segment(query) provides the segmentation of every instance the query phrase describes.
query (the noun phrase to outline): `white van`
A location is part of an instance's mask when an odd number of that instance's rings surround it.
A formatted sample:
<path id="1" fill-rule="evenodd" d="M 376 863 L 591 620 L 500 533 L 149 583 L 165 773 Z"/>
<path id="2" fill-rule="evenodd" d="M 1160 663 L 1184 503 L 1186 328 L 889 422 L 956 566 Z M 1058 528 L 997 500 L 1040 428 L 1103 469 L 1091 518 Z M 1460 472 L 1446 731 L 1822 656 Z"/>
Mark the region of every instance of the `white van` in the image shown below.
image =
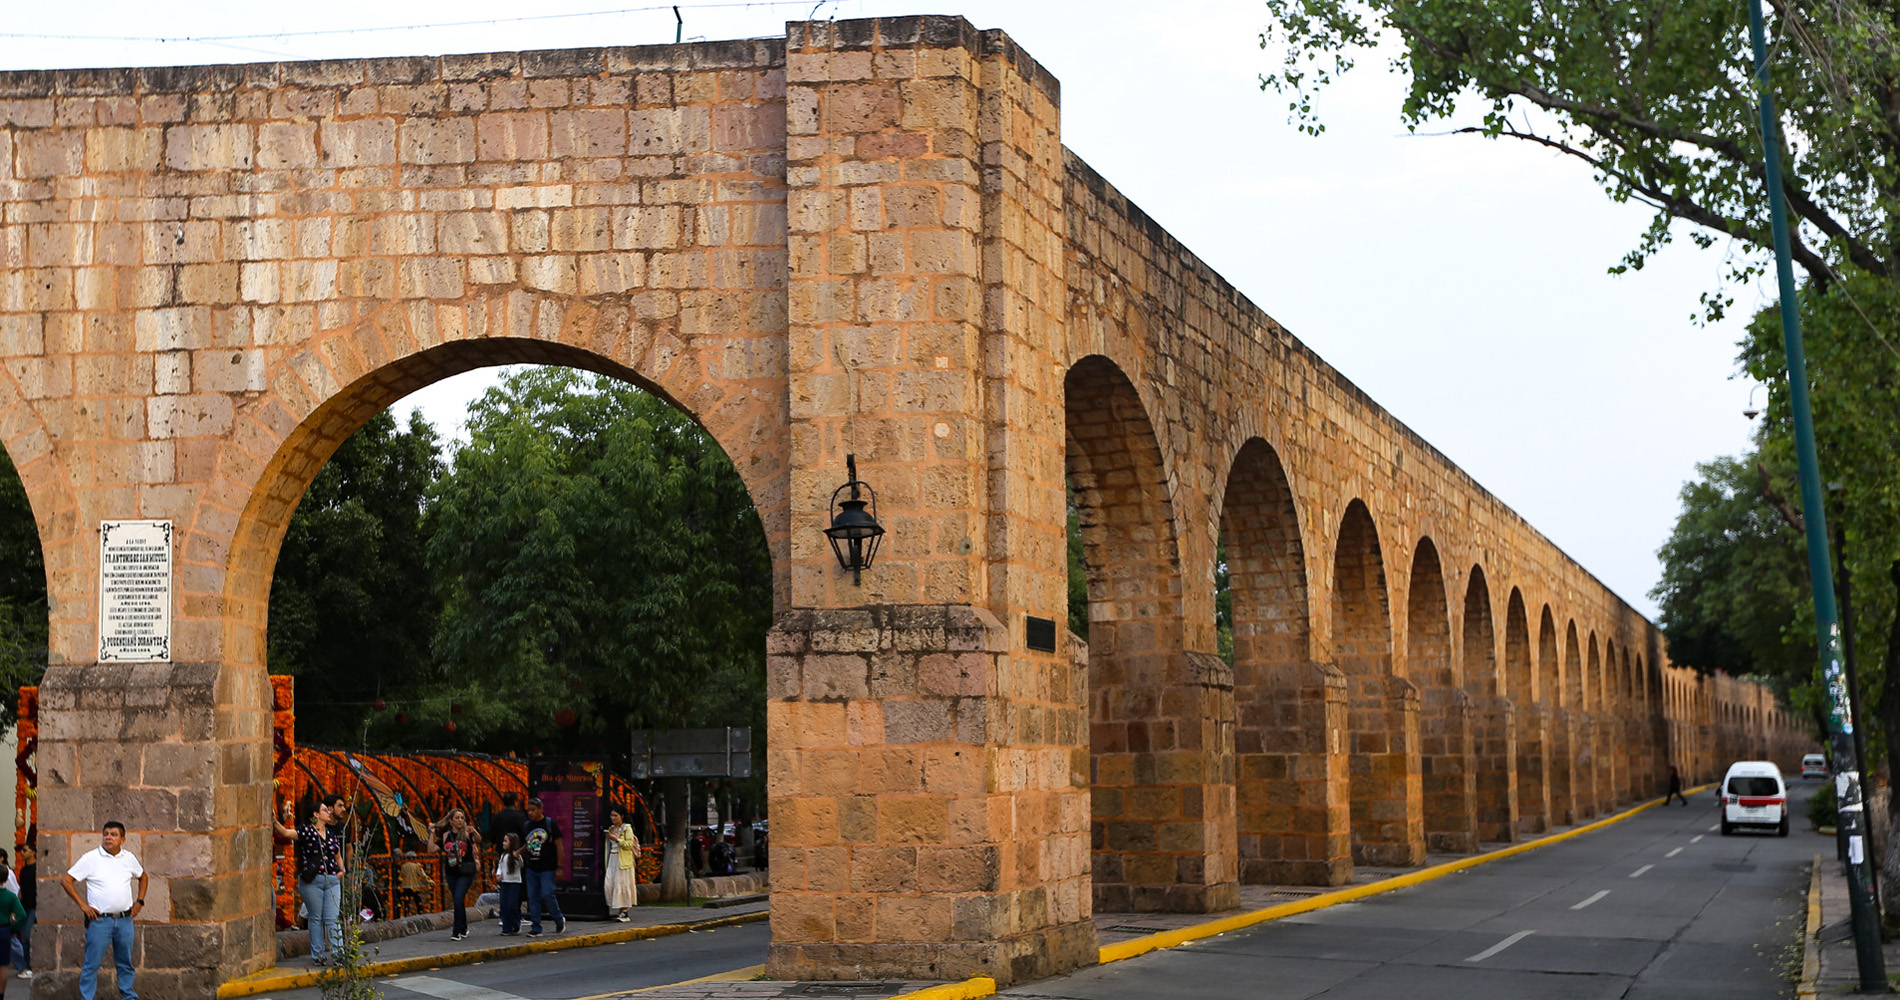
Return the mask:
<path id="1" fill-rule="evenodd" d="M 1813 753 L 1803 756 L 1801 775 L 1804 779 L 1811 778 L 1825 779 L 1828 775 L 1828 761 L 1824 755 L 1817 753 Z"/>
<path id="2" fill-rule="evenodd" d="M 1766 761 L 1739 761 L 1731 765 L 1724 778 L 1719 792 L 1722 811 L 1720 830 L 1726 837 L 1742 826 L 1772 828 L 1780 836 L 1787 837 L 1790 827 L 1786 785 L 1776 764 Z"/>

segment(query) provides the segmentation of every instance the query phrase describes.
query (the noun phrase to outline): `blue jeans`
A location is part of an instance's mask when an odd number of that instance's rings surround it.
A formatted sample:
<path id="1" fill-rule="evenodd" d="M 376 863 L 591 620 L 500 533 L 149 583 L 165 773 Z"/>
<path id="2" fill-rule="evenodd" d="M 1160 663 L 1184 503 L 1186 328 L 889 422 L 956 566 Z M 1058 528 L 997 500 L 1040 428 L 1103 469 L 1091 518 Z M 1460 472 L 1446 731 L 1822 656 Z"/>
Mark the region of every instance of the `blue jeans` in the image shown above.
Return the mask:
<path id="1" fill-rule="evenodd" d="M 85 930 L 84 963 L 80 973 L 79 990 L 82 1000 L 94 1000 L 97 986 L 97 973 L 103 961 L 108 944 L 112 947 L 116 968 L 118 989 L 122 1000 L 136 1000 L 137 996 L 134 987 L 134 971 L 131 960 L 134 933 L 133 920 L 128 916 L 96 918 L 87 924 Z"/>
<path id="2" fill-rule="evenodd" d="M 465 901 L 467 893 L 475 878 L 474 874 L 450 874 L 447 879 L 453 910 L 453 921 L 452 934 L 466 934 L 468 926 Z"/>
<path id="3" fill-rule="evenodd" d="M 15 970 L 26 971 L 31 970 L 31 941 L 32 933 L 37 921 L 37 908 L 29 908 L 24 911 L 26 915 L 24 924 L 16 936 L 21 944 L 21 959 L 14 963 Z"/>
<path id="4" fill-rule="evenodd" d="M 544 907 L 548 910 L 558 923 L 565 922 L 555 895 L 555 871 L 542 871 L 526 870 L 523 874 L 526 891 L 532 934 L 542 931 L 542 919 Z"/>
<path id="5" fill-rule="evenodd" d="M 339 919 L 341 896 L 341 881 L 338 875 L 324 874 L 307 883 L 300 882 L 299 888 L 305 905 L 312 960 L 323 961 L 334 960 L 341 947 L 341 929 Z"/>
<path id="6" fill-rule="evenodd" d="M 523 892 L 523 882 L 503 882 L 498 883 L 500 919 L 503 933 L 512 934 L 519 931 L 521 920 L 520 910 Z"/>

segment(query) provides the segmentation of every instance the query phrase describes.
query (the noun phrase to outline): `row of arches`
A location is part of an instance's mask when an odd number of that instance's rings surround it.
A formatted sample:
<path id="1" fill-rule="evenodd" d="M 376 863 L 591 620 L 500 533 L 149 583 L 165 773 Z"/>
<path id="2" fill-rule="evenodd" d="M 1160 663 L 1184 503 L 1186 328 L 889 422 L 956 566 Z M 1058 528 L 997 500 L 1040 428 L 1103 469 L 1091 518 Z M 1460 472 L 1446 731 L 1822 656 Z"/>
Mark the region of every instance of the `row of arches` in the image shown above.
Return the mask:
<path id="1" fill-rule="evenodd" d="M 1231 663 L 1213 654 L 1214 623 L 1189 611 L 1220 604 L 1190 593 L 1216 574 L 1188 564 L 1176 499 L 1181 485 L 1133 381 L 1099 353 L 1076 361 L 1065 378 L 1068 475 L 1088 568 L 1090 750 L 1097 906 L 1114 909 L 1219 909 L 1229 881 L 1338 884 L 1358 865 L 1417 865 L 1432 851 L 1467 851 L 1586 818 L 1658 786 L 1663 767 L 1655 634 L 1633 612 L 1595 626 L 1525 593 L 1536 581 L 1509 581 L 1480 561 L 1455 572 L 1438 540 L 1420 531 L 1401 556 L 1362 496 L 1321 525 L 1273 444 L 1256 435 L 1239 446 L 1212 511 L 1231 604 Z M 1231 829 L 1211 818 L 1233 815 Z"/>

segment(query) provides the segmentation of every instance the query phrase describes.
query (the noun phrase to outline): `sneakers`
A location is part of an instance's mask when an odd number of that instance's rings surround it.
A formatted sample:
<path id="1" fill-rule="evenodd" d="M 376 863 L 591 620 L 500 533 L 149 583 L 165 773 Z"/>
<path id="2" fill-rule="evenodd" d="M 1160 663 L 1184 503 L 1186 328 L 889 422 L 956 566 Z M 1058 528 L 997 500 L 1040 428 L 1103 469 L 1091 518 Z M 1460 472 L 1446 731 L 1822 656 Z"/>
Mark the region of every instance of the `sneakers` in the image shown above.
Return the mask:
<path id="1" fill-rule="evenodd" d="M 502 930 L 498 933 L 502 936 L 514 936 L 520 933 L 518 929 L 516 930 Z"/>
<path id="2" fill-rule="evenodd" d="M 452 933 L 450 939 L 452 941 L 459 941 L 463 940 L 468 936 L 466 932 L 462 933 Z"/>
<path id="3" fill-rule="evenodd" d="M 18 974 L 18 978 L 23 979 L 29 979 L 33 978 L 33 972 L 30 968 L 25 970 L 21 970 Z"/>
<path id="4" fill-rule="evenodd" d="M 532 929 L 528 931 L 527 936 L 532 937 L 538 937 L 543 936 L 543 931 L 539 929 Z"/>
<path id="5" fill-rule="evenodd" d="M 566 923 L 565 916 L 557 915 L 555 919 L 555 933 L 564 933 Z"/>

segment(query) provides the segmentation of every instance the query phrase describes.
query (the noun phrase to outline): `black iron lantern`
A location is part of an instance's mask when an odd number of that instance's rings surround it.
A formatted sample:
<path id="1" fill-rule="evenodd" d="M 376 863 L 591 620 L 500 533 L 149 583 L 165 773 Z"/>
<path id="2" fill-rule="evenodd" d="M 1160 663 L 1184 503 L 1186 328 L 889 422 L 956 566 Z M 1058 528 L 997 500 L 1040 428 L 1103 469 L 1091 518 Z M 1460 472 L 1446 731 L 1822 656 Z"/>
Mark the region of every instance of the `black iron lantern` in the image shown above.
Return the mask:
<path id="1" fill-rule="evenodd" d="M 833 512 L 830 526 L 824 531 L 842 568 L 853 573 L 854 585 L 861 586 L 861 572 L 871 567 L 885 530 L 878 522 L 876 515 L 876 496 L 870 486 L 857 478 L 854 454 L 846 456 L 849 481 L 834 491 L 831 504 Z M 850 493 L 849 499 L 838 499 L 847 489 Z M 869 500 L 861 498 L 860 489 L 871 496 Z"/>

